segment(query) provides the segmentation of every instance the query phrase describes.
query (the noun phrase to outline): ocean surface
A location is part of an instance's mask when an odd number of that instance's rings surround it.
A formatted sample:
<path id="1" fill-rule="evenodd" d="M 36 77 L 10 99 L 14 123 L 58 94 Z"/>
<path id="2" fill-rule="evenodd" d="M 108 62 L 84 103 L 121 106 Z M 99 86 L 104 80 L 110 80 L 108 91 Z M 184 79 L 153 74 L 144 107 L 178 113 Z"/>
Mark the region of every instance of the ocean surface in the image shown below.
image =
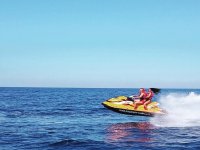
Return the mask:
<path id="1" fill-rule="evenodd" d="M 153 118 L 141 116 L 132 116 L 116 113 L 103 107 L 101 103 L 109 98 L 123 95 L 127 96 L 137 94 L 138 89 L 97 89 L 61 88 L 0 88 L 0 150 L 87 150 L 100 150 L 117 149 L 128 150 L 137 149 L 144 150 L 149 149 L 160 150 L 167 149 L 171 150 L 194 149 L 200 149 L 200 90 L 196 89 L 163 89 L 159 95 L 155 97 L 155 101 L 160 102 L 160 107 L 166 108 L 170 115 L 164 118 L 157 117 Z"/>

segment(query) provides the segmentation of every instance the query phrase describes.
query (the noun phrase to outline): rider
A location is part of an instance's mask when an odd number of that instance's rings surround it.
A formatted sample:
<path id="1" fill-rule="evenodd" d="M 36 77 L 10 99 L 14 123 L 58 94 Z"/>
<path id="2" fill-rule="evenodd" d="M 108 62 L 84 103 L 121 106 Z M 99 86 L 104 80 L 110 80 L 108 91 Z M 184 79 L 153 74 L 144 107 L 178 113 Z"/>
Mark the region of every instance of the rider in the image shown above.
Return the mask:
<path id="1" fill-rule="evenodd" d="M 144 109 L 147 110 L 147 105 L 150 104 L 154 95 L 154 91 L 153 93 L 152 88 L 149 88 L 149 89 L 146 96 L 144 104 Z"/>
<path id="2" fill-rule="evenodd" d="M 134 105 L 135 103 L 134 108 L 134 109 L 138 109 L 136 108 L 140 105 L 142 105 L 146 102 L 146 98 L 147 94 L 144 88 L 140 88 L 140 92 L 138 98 L 139 96 L 139 100 L 137 101 L 135 101 Z"/>

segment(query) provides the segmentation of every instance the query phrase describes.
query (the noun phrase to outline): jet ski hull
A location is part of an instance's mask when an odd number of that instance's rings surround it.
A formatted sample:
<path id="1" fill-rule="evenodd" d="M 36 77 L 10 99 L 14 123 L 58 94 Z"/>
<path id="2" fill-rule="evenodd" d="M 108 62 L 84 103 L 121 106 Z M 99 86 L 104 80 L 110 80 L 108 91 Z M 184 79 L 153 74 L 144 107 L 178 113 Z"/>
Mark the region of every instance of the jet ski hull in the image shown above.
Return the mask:
<path id="1" fill-rule="evenodd" d="M 149 109 L 145 110 L 143 105 L 140 105 L 135 111 L 134 109 L 134 105 L 133 101 L 132 104 L 127 104 L 126 97 L 122 96 L 118 96 L 120 97 L 112 98 L 102 103 L 103 106 L 115 112 L 116 112 L 129 115 L 146 116 L 152 117 L 156 115 L 162 115 L 166 113 L 161 109 L 158 107 L 158 103 L 157 102 L 153 102 L 148 105 Z M 130 100 L 129 102 L 131 103 Z"/>

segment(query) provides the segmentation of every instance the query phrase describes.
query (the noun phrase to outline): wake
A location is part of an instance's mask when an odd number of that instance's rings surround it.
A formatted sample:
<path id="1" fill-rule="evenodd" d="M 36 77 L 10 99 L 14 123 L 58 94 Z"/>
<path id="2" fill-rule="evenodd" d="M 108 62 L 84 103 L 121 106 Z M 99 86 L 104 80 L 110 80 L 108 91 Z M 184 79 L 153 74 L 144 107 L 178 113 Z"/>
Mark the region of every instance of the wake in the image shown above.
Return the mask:
<path id="1" fill-rule="evenodd" d="M 167 111 L 169 113 L 165 116 L 157 116 L 151 119 L 150 121 L 153 125 L 163 127 L 185 127 L 196 126 L 200 126 L 200 95 L 193 92 L 192 92 L 188 94 L 169 94 L 160 98 L 160 107 L 161 107 Z"/>

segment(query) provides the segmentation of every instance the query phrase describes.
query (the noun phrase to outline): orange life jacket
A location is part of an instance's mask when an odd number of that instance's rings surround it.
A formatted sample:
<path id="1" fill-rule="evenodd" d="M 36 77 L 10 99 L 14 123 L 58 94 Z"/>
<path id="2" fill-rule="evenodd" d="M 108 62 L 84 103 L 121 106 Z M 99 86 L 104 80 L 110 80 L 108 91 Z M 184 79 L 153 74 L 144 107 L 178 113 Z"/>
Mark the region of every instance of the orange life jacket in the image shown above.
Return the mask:
<path id="1" fill-rule="evenodd" d="M 149 100 L 153 100 L 152 99 L 154 95 L 155 94 L 151 91 L 150 90 L 147 94 L 147 97 L 145 97 Z"/>

